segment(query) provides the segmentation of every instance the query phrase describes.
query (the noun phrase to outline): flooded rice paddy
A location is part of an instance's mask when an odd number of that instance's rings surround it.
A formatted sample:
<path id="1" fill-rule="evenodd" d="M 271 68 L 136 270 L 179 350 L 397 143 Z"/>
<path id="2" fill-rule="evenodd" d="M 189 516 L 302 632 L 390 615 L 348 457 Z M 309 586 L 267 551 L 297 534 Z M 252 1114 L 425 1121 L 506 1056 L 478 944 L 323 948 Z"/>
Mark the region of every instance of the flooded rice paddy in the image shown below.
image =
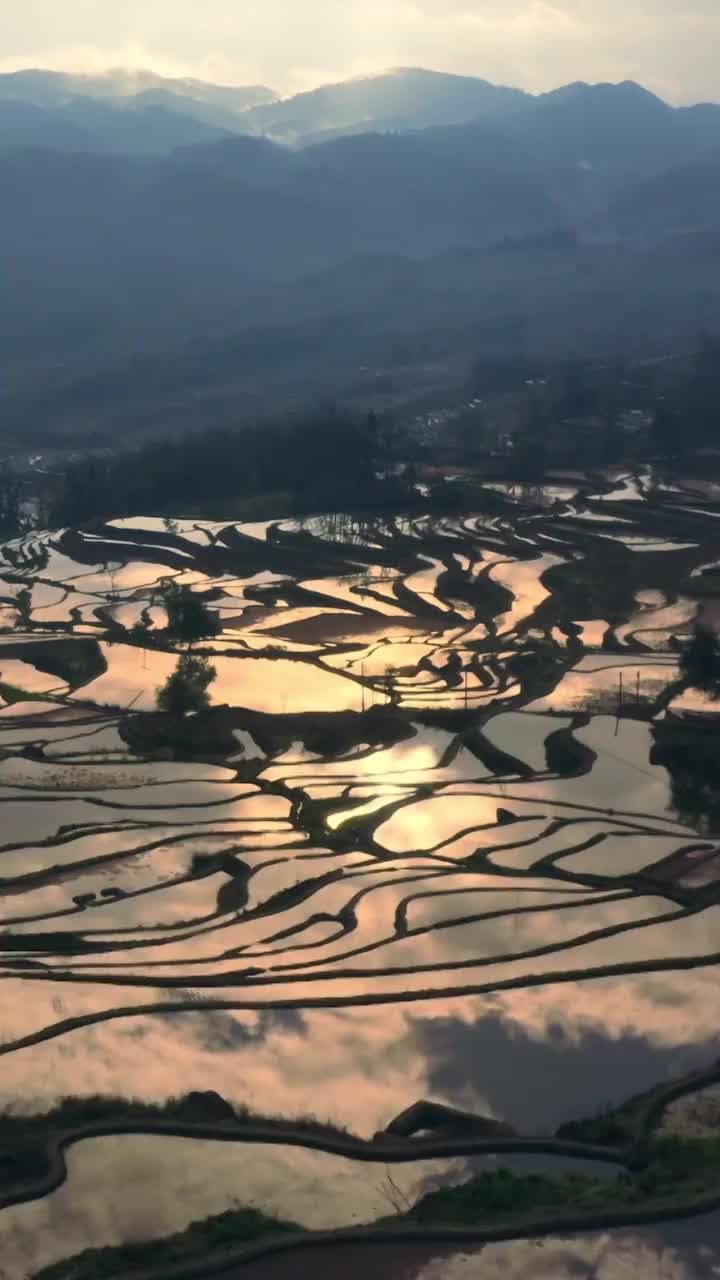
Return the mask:
<path id="1" fill-rule="evenodd" d="M 348 1280 L 365 1280 L 370 1273 L 383 1276 L 384 1280 L 576 1280 L 590 1276 L 595 1280 L 625 1280 L 633 1275 L 648 1280 L 714 1280 L 720 1265 L 720 1215 L 714 1214 L 702 1219 L 702 1226 L 695 1220 L 633 1231 L 599 1232 L 591 1235 L 563 1236 L 550 1240 L 536 1240 L 492 1244 L 460 1254 L 420 1245 L 341 1247 L 330 1250 L 307 1250 L 302 1257 L 306 1274 L 320 1280 L 334 1280 L 339 1273 Z M 260 1262 L 249 1271 L 254 1280 L 297 1280 L 297 1262 L 285 1254 Z M 249 1272 L 244 1268 L 226 1272 L 223 1280 L 241 1280 Z"/>
<path id="2" fill-rule="evenodd" d="M 649 493 L 642 475 L 605 485 L 552 486 L 541 501 L 513 489 L 493 493 L 492 514 L 329 516 L 243 524 L 135 517 L 95 528 L 34 535 L 2 549 L 0 604 L 9 623 L 0 636 L 0 979 L 3 983 L 0 1110 L 18 1116 L 50 1114 L 63 1097 L 134 1099 L 160 1105 L 191 1091 L 213 1091 L 233 1106 L 290 1119 L 311 1114 L 369 1138 L 417 1099 L 428 1098 L 505 1122 L 536 1136 L 718 1057 L 720 870 L 717 819 L 688 790 L 672 735 L 692 722 L 708 731 L 714 705 L 679 684 L 678 647 L 719 589 L 720 532 L 711 501 L 682 487 Z M 439 1181 L 459 1181 L 469 1160 L 408 1162 L 390 1193 L 379 1167 L 282 1144 L 253 1147 L 151 1133 L 87 1138 L 68 1151 L 68 1180 L 38 1200 L 26 1195 L 0 1211 L 0 1256 L 9 1280 L 95 1247 L 167 1235 L 240 1202 L 321 1229 L 373 1221 L 398 1191 L 408 1204 Z M 220 634 L 195 646 L 216 668 L 211 711 L 185 720 L 179 735 L 154 714 L 156 692 L 176 666 L 179 648 L 168 639 L 161 591 L 171 581 L 190 587 L 219 618 Z M 482 1253 L 483 1274 L 536 1275 L 606 1274 L 602 1240 L 491 1246 Z M 387 1275 L 464 1279 L 478 1262 L 409 1252 Z M 661 1245 L 641 1235 L 616 1237 L 629 1267 Z M 279 1258 L 257 1263 L 257 1276 L 304 1274 Z M 672 1244 L 672 1276 L 701 1276 Z"/>

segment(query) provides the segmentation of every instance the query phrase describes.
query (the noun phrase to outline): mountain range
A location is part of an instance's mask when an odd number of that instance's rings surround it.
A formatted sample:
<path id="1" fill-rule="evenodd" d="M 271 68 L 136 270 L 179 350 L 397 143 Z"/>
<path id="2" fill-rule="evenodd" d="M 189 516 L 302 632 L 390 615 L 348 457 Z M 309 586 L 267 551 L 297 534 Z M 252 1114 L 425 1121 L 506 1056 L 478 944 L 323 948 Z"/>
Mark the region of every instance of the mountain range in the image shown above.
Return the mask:
<path id="1" fill-rule="evenodd" d="M 113 103 L 119 106 L 145 101 L 158 95 L 225 111 L 232 115 L 275 101 L 279 96 L 264 86 L 239 87 L 219 85 L 189 78 L 168 78 L 151 71 L 119 69 L 94 76 L 51 71 L 30 68 L 0 75 L 0 101 L 26 101 L 42 107 L 62 107 L 79 98 L 88 98 Z"/>
<path id="2" fill-rule="evenodd" d="M 165 79 L 151 72 L 113 72 L 93 77 L 29 69 L 0 76 L 0 109 L 12 104 L 17 120 L 21 104 L 51 113 L 53 119 L 81 125 L 84 115 L 98 147 L 103 143 L 102 130 L 94 127 L 98 104 L 105 104 L 104 122 L 109 123 L 111 113 L 140 117 L 149 108 L 160 108 L 172 115 L 200 122 L 219 131 L 264 135 L 294 145 L 329 134 L 377 129 L 388 130 L 457 123 L 489 116 L 525 102 L 526 95 L 517 90 L 494 86 L 483 80 L 412 69 L 402 69 L 384 74 L 326 86 L 285 99 L 264 86 L 241 87 L 219 86 L 192 79 Z"/>
<path id="3" fill-rule="evenodd" d="M 148 360 L 167 361 L 183 343 L 202 343 L 204 372 L 214 366 L 211 346 L 219 342 L 223 368 L 229 343 L 248 383 L 279 361 L 328 371 L 328 362 L 364 364 L 382 350 L 413 345 L 425 362 L 442 352 L 471 349 L 521 327 L 534 346 L 602 345 L 720 326 L 720 106 L 673 107 L 636 84 L 571 85 L 538 97 L 470 78 L 403 69 L 281 99 L 267 88 L 223 88 L 194 81 L 164 81 L 150 73 L 118 73 L 90 80 L 39 71 L 0 76 L 0 270 L 0 410 L 26 391 L 83 378 L 142 355 L 143 383 L 151 382 Z M 187 387 L 186 370 L 174 365 L 175 384 Z"/>
<path id="4" fill-rule="evenodd" d="M 278 142 L 300 147 L 335 136 L 372 131 L 402 132 L 439 126 L 484 122 L 533 144 L 550 129 L 559 131 L 560 145 L 585 142 L 588 129 L 598 144 L 622 146 L 627 125 L 656 151 L 658 134 L 673 133 L 680 148 L 687 138 L 692 146 L 717 133 L 720 107 L 711 104 L 675 109 L 633 82 L 593 85 L 577 83 L 537 96 L 480 79 L 412 68 L 401 68 L 378 75 L 328 85 L 284 99 L 265 86 L 236 87 L 215 85 L 193 79 L 165 79 L 151 72 L 112 72 L 93 77 L 29 69 L 0 76 L 0 145 L 45 145 L 70 150 L 148 152 L 145 131 L 152 117 L 166 119 L 166 133 L 156 139 L 155 151 L 198 141 L 198 125 L 217 136 L 236 134 L 268 137 Z"/>

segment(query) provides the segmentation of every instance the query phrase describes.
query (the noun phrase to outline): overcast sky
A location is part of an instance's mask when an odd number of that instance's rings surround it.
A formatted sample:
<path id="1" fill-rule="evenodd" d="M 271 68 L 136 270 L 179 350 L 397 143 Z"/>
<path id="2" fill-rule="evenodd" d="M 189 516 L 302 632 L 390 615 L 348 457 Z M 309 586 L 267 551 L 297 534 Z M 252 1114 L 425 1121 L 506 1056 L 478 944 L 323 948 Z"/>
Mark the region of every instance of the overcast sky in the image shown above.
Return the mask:
<path id="1" fill-rule="evenodd" d="M 576 79 L 635 79 L 674 101 L 720 100 L 720 0 L 0 0 L 0 69 L 34 66 L 96 71 L 116 66 L 150 67 L 166 74 L 193 74 L 230 83 L 264 83 L 285 92 L 394 66 L 422 66 L 474 75 L 539 91 Z"/>

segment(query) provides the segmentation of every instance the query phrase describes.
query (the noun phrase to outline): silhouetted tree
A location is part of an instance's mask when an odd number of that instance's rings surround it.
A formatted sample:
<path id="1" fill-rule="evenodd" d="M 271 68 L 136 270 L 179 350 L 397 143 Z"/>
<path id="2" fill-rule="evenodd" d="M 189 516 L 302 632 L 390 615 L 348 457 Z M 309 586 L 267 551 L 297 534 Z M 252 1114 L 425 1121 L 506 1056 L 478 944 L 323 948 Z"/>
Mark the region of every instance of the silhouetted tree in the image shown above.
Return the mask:
<path id="1" fill-rule="evenodd" d="M 175 716 L 182 716 L 189 712 L 197 712 L 207 709 L 210 704 L 209 688 L 217 674 L 216 669 L 210 665 L 208 659 L 187 651 L 180 656 L 176 669 L 170 676 L 164 686 L 158 691 L 156 700 L 159 710 Z"/>
<path id="2" fill-rule="evenodd" d="M 0 539 L 11 539 L 18 536 L 23 531 L 23 526 L 20 485 L 17 477 L 10 467 L 4 466 L 0 472 Z"/>
<path id="3" fill-rule="evenodd" d="M 663 453 L 673 453 L 679 451 L 683 446 L 682 420 L 678 411 L 665 400 L 661 400 L 656 406 L 652 426 L 652 438 L 654 446 Z"/>
<path id="4" fill-rule="evenodd" d="M 689 409 L 687 426 L 693 443 L 709 445 L 718 443 L 718 415 L 720 411 L 720 339 L 710 335 L 704 335 L 695 358 L 694 368 L 689 387 Z"/>
<path id="5" fill-rule="evenodd" d="M 220 623 L 199 597 L 187 587 L 170 582 L 161 593 L 161 599 L 168 615 L 168 631 L 171 636 L 192 646 L 197 641 L 218 635 L 220 628 Z"/>
<path id="6" fill-rule="evenodd" d="M 715 632 L 706 626 L 697 625 L 693 637 L 680 659 L 680 670 L 683 678 L 689 686 L 705 693 L 713 700 L 720 699 L 720 643 Z"/>
<path id="7" fill-rule="evenodd" d="M 460 413 L 452 425 L 451 434 L 453 443 L 463 460 L 473 458 L 486 449 L 486 442 L 487 424 L 484 415 L 477 411 Z"/>
<path id="8" fill-rule="evenodd" d="M 382 679 L 383 688 L 390 704 L 396 705 L 398 698 L 396 685 L 397 675 L 397 668 L 389 665 L 386 669 Z"/>
<path id="9" fill-rule="evenodd" d="M 66 470 L 64 488 L 53 513 L 53 524 L 77 524 L 99 516 L 140 513 L 168 508 L 169 504 L 280 493 L 290 495 L 298 511 L 373 500 L 380 487 L 376 472 L 383 470 L 382 459 L 393 447 L 390 425 L 371 414 L 362 419 L 329 406 L 293 419 L 235 430 L 213 430 L 191 434 L 178 441 L 151 442 L 134 451 L 107 458 L 90 458 L 71 463 Z"/>
<path id="10" fill-rule="evenodd" d="M 17 594 L 15 598 L 15 606 L 17 610 L 20 625 L 24 627 L 29 627 L 32 620 L 32 590 L 28 587 L 23 587 Z"/>
<path id="11" fill-rule="evenodd" d="M 623 365 L 615 361 L 605 372 L 598 398 L 598 406 L 602 413 L 604 425 L 602 447 L 603 460 L 607 465 L 621 461 L 625 450 L 625 438 L 620 422 L 622 406 Z"/>
<path id="12" fill-rule="evenodd" d="M 562 416 L 568 418 L 577 418 L 584 417 L 594 412 L 597 405 L 597 392 L 589 383 L 586 369 L 579 360 L 572 358 L 568 360 L 565 372 L 560 408 Z"/>
<path id="13" fill-rule="evenodd" d="M 535 484 L 540 483 L 544 476 L 548 459 L 548 439 L 550 418 L 547 407 L 539 397 L 536 391 L 531 391 L 528 400 L 526 429 L 515 436 L 515 471 L 519 479 Z"/>
<path id="14" fill-rule="evenodd" d="M 720 758 L 715 748 L 715 731 L 688 734 L 686 726 L 679 726 L 671 721 L 656 721 L 653 730 L 654 741 L 650 755 L 650 763 L 666 768 L 670 776 L 672 807 L 684 823 L 701 831 L 716 832 L 720 824 Z"/>

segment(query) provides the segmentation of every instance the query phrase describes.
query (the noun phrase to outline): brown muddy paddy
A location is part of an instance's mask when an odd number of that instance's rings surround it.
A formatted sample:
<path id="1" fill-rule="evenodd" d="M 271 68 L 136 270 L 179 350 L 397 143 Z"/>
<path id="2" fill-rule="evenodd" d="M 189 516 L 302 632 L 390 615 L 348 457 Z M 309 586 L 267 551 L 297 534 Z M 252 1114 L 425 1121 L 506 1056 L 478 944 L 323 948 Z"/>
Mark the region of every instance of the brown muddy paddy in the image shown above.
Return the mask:
<path id="1" fill-rule="evenodd" d="M 91 530 L 35 535 L 2 549 L 0 605 L 17 624 L 0 635 L 0 975 L 3 984 L 0 1107 L 14 1114 L 46 1114 L 66 1095 L 164 1102 L 189 1091 L 214 1091 L 234 1105 L 291 1118 L 312 1113 L 368 1137 L 420 1097 L 479 1112 L 535 1136 L 717 1057 L 720 870 L 715 825 L 661 744 L 687 714 L 702 714 L 697 733 L 713 734 L 712 705 L 678 689 L 678 645 L 719 587 L 720 530 L 710 501 L 688 487 L 651 494 L 643 475 L 570 489 L 493 496 L 492 516 L 408 514 L 364 520 L 338 515 L 244 525 L 134 517 Z M 70 1150 L 67 1182 L 44 1198 L 0 1211 L 0 1263 L 8 1280 L 96 1246 L 167 1235 L 238 1202 L 324 1228 L 368 1221 L 388 1210 L 383 1168 L 283 1146 L 257 1148 L 149 1135 L 87 1139 Z M 654 1274 L 687 1280 L 717 1273 L 662 1235 L 622 1233 L 601 1239 L 492 1246 L 466 1259 L 412 1252 L 382 1262 L 383 1274 L 434 1280 L 475 1275 Z M 217 613 L 224 630 L 205 649 L 216 669 L 214 708 L 173 745 L 153 715 L 155 694 L 178 660 L 159 597 L 168 579 L 187 584 Z M 458 1180 L 468 1163 L 434 1161 L 405 1166 L 398 1178 L 409 1203 L 437 1179 Z M 303 1263 L 279 1258 L 245 1269 L 263 1276 L 304 1275 Z M 13 601 L 24 584 L 32 588 L 32 626 L 21 629 Z M 696 1227 L 718 1265 L 709 1218 Z"/>

